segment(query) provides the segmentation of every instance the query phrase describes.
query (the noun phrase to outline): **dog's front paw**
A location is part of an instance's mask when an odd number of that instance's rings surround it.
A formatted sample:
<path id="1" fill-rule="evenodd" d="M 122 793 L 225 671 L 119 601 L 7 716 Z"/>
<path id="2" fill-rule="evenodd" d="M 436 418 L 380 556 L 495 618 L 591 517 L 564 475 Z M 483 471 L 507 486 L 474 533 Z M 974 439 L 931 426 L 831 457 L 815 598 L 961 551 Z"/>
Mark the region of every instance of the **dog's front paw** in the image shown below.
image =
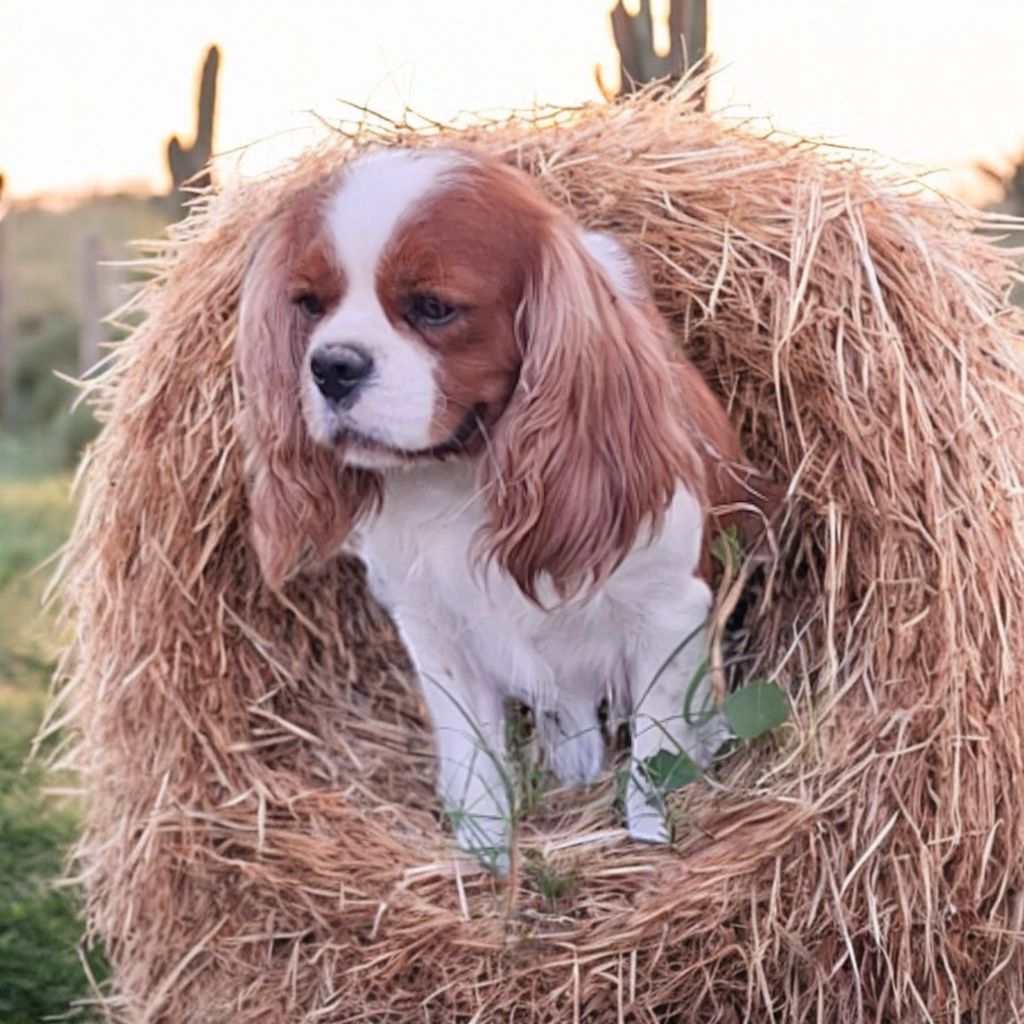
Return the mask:
<path id="1" fill-rule="evenodd" d="M 510 860 L 511 830 L 508 819 L 500 816 L 475 814 L 459 809 L 450 811 L 456 841 L 462 849 L 476 857 L 487 869 L 500 876 L 508 875 Z"/>
<path id="2" fill-rule="evenodd" d="M 631 777 L 627 785 L 625 802 L 627 830 L 634 840 L 647 843 L 660 843 L 665 844 L 671 842 L 671 833 L 667 822 L 663 798 L 646 779 Z"/>
<path id="3" fill-rule="evenodd" d="M 564 786 L 573 787 L 587 785 L 591 783 L 599 776 L 603 766 L 604 748 L 604 738 L 598 726 L 589 730 L 570 736 L 559 736 L 549 742 L 547 754 L 551 769 Z"/>
<path id="4" fill-rule="evenodd" d="M 707 721 L 695 726 L 689 726 L 679 738 L 679 745 L 702 772 L 707 768 L 716 754 L 726 742 L 735 737 L 725 715 L 716 711 Z"/>

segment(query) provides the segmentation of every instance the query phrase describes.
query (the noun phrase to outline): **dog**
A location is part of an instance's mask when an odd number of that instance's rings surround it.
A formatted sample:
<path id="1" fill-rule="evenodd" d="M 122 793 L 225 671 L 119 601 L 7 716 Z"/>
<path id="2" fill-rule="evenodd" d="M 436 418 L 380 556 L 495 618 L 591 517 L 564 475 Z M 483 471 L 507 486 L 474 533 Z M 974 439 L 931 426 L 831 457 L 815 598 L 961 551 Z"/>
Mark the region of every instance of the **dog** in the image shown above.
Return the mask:
<path id="1" fill-rule="evenodd" d="M 535 179 L 488 156 L 465 148 L 395 148 L 358 156 L 334 175 L 287 198 L 266 226 L 252 254 L 240 297 L 237 357 L 243 392 L 239 429 L 245 455 L 253 542 L 266 582 L 275 589 L 300 569 L 349 549 L 364 559 L 371 591 L 392 617 L 412 656 L 436 735 L 439 793 L 460 844 L 497 871 L 506 870 L 513 809 L 506 741 L 506 707 L 510 697 L 530 705 L 549 766 L 564 785 L 588 784 L 601 772 L 606 748 L 598 706 L 631 723 L 631 766 L 625 791 L 626 827 L 636 841 L 669 841 L 664 806 L 644 769 L 660 751 L 681 752 L 704 767 L 729 733 L 720 714 L 684 715 L 684 701 L 701 710 L 711 702 L 704 664 L 714 534 L 732 520 L 748 533 L 764 511 L 764 496 L 724 410 L 695 368 L 675 348 L 638 267 L 623 244 L 608 234 L 585 230 L 543 196 Z"/>

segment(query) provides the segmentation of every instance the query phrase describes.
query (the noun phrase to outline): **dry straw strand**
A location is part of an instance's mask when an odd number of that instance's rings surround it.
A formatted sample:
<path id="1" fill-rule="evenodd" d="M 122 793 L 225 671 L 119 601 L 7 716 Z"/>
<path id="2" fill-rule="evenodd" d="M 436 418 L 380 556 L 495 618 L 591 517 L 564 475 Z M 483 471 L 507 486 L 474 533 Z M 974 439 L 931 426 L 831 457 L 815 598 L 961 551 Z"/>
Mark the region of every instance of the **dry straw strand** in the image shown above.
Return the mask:
<path id="1" fill-rule="evenodd" d="M 65 660 L 61 714 L 75 731 L 74 763 L 91 798 L 77 861 L 87 895 L 90 934 L 105 941 L 114 967 L 107 1008 L 112 1021 L 787 1021 L 1010 1020 L 1024 1002 L 1021 979 L 1024 853 L 1024 647 L 1020 380 L 1015 358 L 1022 320 L 1007 298 L 1015 279 L 1014 253 L 980 237 L 978 218 L 928 193 L 876 175 L 803 143 L 782 142 L 698 112 L 692 82 L 671 91 L 657 86 L 619 103 L 441 130 L 367 119 L 273 176 L 208 195 L 155 261 L 156 274 L 136 301 L 149 314 L 88 391 L 106 426 L 80 473 L 80 515 L 63 566 L 62 595 L 75 638 Z M 251 549 L 234 421 L 240 397 L 231 362 L 239 286 L 254 238 L 282 195 L 327 174 L 369 145 L 433 145 L 454 139 L 495 152 L 526 170 L 582 223 L 618 233 L 643 264 L 680 341 L 725 400 L 751 457 L 789 488 L 776 559 L 741 639 L 746 672 L 776 679 L 790 692 L 795 716 L 776 736 L 740 750 L 675 802 L 680 837 L 672 850 L 633 845 L 616 825 L 611 782 L 588 794 L 549 794 L 523 825 L 519 848 L 572 889 L 553 904 L 521 869 L 511 892 L 453 852 L 434 805 L 430 740 L 404 655 L 386 619 L 367 598 L 360 567 L 341 560 L 295 583 L 281 602 L 263 588 Z"/>

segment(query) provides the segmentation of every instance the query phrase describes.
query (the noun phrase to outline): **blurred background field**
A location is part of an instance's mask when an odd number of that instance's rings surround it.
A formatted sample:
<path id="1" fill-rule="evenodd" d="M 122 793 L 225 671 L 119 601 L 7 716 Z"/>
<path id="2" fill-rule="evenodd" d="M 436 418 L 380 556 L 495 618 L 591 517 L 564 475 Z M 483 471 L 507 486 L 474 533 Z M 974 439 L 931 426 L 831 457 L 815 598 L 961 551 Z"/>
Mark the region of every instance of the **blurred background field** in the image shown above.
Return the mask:
<path id="1" fill-rule="evenodd" d="M 196 174 L 210 157 L 213 97 L 209 95 L 205 147 L 179 147 L 169 189 L 152 192 L 47 193 L 0 204 L 0 1023 L 22 1024 L 55 1018 L 89 1019 L 90 988 L 103 979 L 103 955 L 100 949 L 83 950 L 78 890 L 60 882 L 77 832 L 78 808 L 74 778 L 48 769 L 62 741 L 59 729 L 42 741 L 38 738 L 64 635 L 56 608 L 42 602 L 60 550 L 75 516 L 71 491 L 74 465 L 100 427 L 88 406 L 75 404 L 75 380 L 87 377 L 109 349 L 129 333 L 133 317 L 101 323 L 128 299 L 144 276 L 135 266 L 141 255 L 138 243 L 164 238 L 168 225 L 184 214 L 181 181 Z"/>
<path id="2" fill-rule="evenodd" d="M 75 392 L 65 378 L 80 374 L 83 306 L 82 255 L 100 238 L 106 259 L 130 258 L 129 239 L 157 237 L 165 228 L 170 208 L 165 197 L 99 196 L 57 210 L 32 203 L 10 212 L 2 224 L 8 300 L 3 311 L 9 346 L 0 446 L 0 1022 L 26 1024 L 68 1013 L 73 1002 L 88 998 L 90 981 L 103 978 L 102 952 L 93 950 L 84 966 L 78 950 L 82 930 L 76 889 L 55 884 L 64 872 L 66 852 L 75 839 L 78 808 L 73 794 L 74 780 L 45 770 L 58 735 L 30 758 L 59 654 L 61 635 L 53 608 L 43 608 L 43 596 L 55 556 L 67 535 L 74 515 L 70 493 L 73 465 L 98 428 L 88 408 L 70 411 Z M 97 268 L 98 298 L 107 312 L 126 295 L 133 275 L 128 268 Z M 122 332 L 107 328 L 99 340 L 115 339 Z M 82 1007 L 75 1019 L 89 1016 Z"/>
<path id="3" fill-rule="evenodd" d="M 181 210 L 176 197 L 165 195 L 104 194 L 68 197 L 46 196 L 12 204 L 0 224 L 0 268 L 4 300 L 0 305 L 4 363 L 0 400 L 0 1022 L 26 1024 L 56 1017 L 88 1020 L 90 987 L 104 978 L 102 950 L 79 951 L 82 934 L 78 890 L 60 883 L 76 833 L 79 809 L 74 793 L 75 779 L 46 769 L 61 740 L 59 732 L 36 744 L 63 638 L 57 612 L 42 602 L 57 556 L 73 522 L 72 469 L 99 427 L 88 407 L 72 408 L 77 391 L 69 380 L 82 376 L 128 330 L 98 322 L 126 299 L 140 277 L 130 264 L 138 257 L 132 241 L 159 238 Z"/>
<path id="4" fill-rule="evenodd" d="M 86 975 L 76 949 L 82 932 L 75 889 L 53 885 L 62 872 L 64 852 L 76 833 L 77 808 L 73 797 L 54 792 L 75 782 L 55 774 L 46 775 L 41 760 L 29 760 L 28 756 L 44 710 L 46 695 L 57 657 L 57 640 L 52 617 L 39 609 L 46 574 L 33 570 L 60 546 L 71 521 L 68 472 L 37 460 L 33 445 L 20 446 L 6 441 L 0 454 L 0 621 L 4 625 L 0 647 L 0 1020 L 8 1024 L 28 1024 L 68 1010 L 69 1004 L 87 993 Z M 94 953 L 90 972 L 102 978 L 101 955 Z"/>
<path id="5" fill-rule="evenodd" d="M 51 559 L 67 535 L 74 514 L 69 492 L 75 461 L 98 429 L 88 409 L 69 410 L 76 391 L 65 379 L 81 375 L 126 333 L 124 327 L 99 327 L 99 318 L 123 303 L 140 278 L 131 241 L 158 238 L 183 214 L 181 185 L 214 157 L 216 174 L 249 173 L 309 142 L 323 125 L 301 112 L 311 105 L 337 121 L 337 96 L 398 116 L 406 104 L 448 121 L 459 111 L 600 100 L 651 76 L 674 75 L 709 49 L 721 65 L 707 103 L 807 134 L 824 134 L 839 146 L 876 148 L 938 176 L 930 180 L 971 203 L 1024 213 L 1024 80 L 1017 71 L 1016 41 L 1024 36 L 1024 6 L 984 0 L 967 19 L 956 4 L 875 0 L 853 7 L 795 0 L 785 8 L 749 0 L 646 0 L 482 5 L 461 0 L 435 5 L 298 0 L 285 17 L 233 0 L 212 5 L 186 0 L 171 10 L 108 0 L 102 34 L 84 8 L 75 13 L 51 0 L 13 0 L 5 9 L 5 37 L 0 44 L 0 251 L 0 1023 L 24 1024 L 63 1014 L 103 976 L 102 951 L 91 952 L 87 971 L 76 948 L 81 934 L 74 889 L 55 886 L 76 831 L 74 779 L 44 773 L 45 756 L 61 738 L 47 740 L 41 758 L 29 759 L 62 641 L 54 611 L 41 606 Z M 240 142 L 263 139 L 255 150 L 237 151 Z M 31 88 L 33 104 L 10 101 Z M 687 31 L 685 48 L 673 33 Z"/>

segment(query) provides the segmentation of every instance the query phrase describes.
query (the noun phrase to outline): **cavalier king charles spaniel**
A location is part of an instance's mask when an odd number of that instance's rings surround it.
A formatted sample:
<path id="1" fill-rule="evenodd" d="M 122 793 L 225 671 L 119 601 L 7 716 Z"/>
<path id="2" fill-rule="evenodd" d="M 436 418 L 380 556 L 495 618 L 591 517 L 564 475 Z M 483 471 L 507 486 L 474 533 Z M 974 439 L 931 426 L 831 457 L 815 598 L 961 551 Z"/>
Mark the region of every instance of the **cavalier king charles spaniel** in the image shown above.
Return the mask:
<path id="1" fill-rule="evenodd" d="M 659 752 L 684 753 L 704 767 L 729 732 L 719 713 L 699 714 L 710 703 L 705 628 L 712 602 L 710 544 L 723 525 L 760 523 L 765 498 L 724 411 L 694 367 L 673 346 L 636 264 L 617 240 L 582 228 L 544 197 L 529 176 L 467 148 L 385 150 L 357 158 L 327 180 L 289 196 L 271 219 L 255 247 L 242 292 L 236 348 L 244 395 L 239 429 L 246 456 L 253 541 L 266 582 L 274 588 L 303 567 L 350 549 L 365 561 L 371 591 L 392 616 L 413 658 L 436 735 L 439 792 L 460 843 L 498 871 L 507 868 L 513 794 L 507 757 L 506 712 L 510 697 L 530 706 L 549 766 L 567 786 L 590 783 L 603 769 L 606 721 L 629 720 L 632 748 L 624 801 L 628 831 L 638 841 L 668 841 L 664 806 L 646 768 Z"/>

